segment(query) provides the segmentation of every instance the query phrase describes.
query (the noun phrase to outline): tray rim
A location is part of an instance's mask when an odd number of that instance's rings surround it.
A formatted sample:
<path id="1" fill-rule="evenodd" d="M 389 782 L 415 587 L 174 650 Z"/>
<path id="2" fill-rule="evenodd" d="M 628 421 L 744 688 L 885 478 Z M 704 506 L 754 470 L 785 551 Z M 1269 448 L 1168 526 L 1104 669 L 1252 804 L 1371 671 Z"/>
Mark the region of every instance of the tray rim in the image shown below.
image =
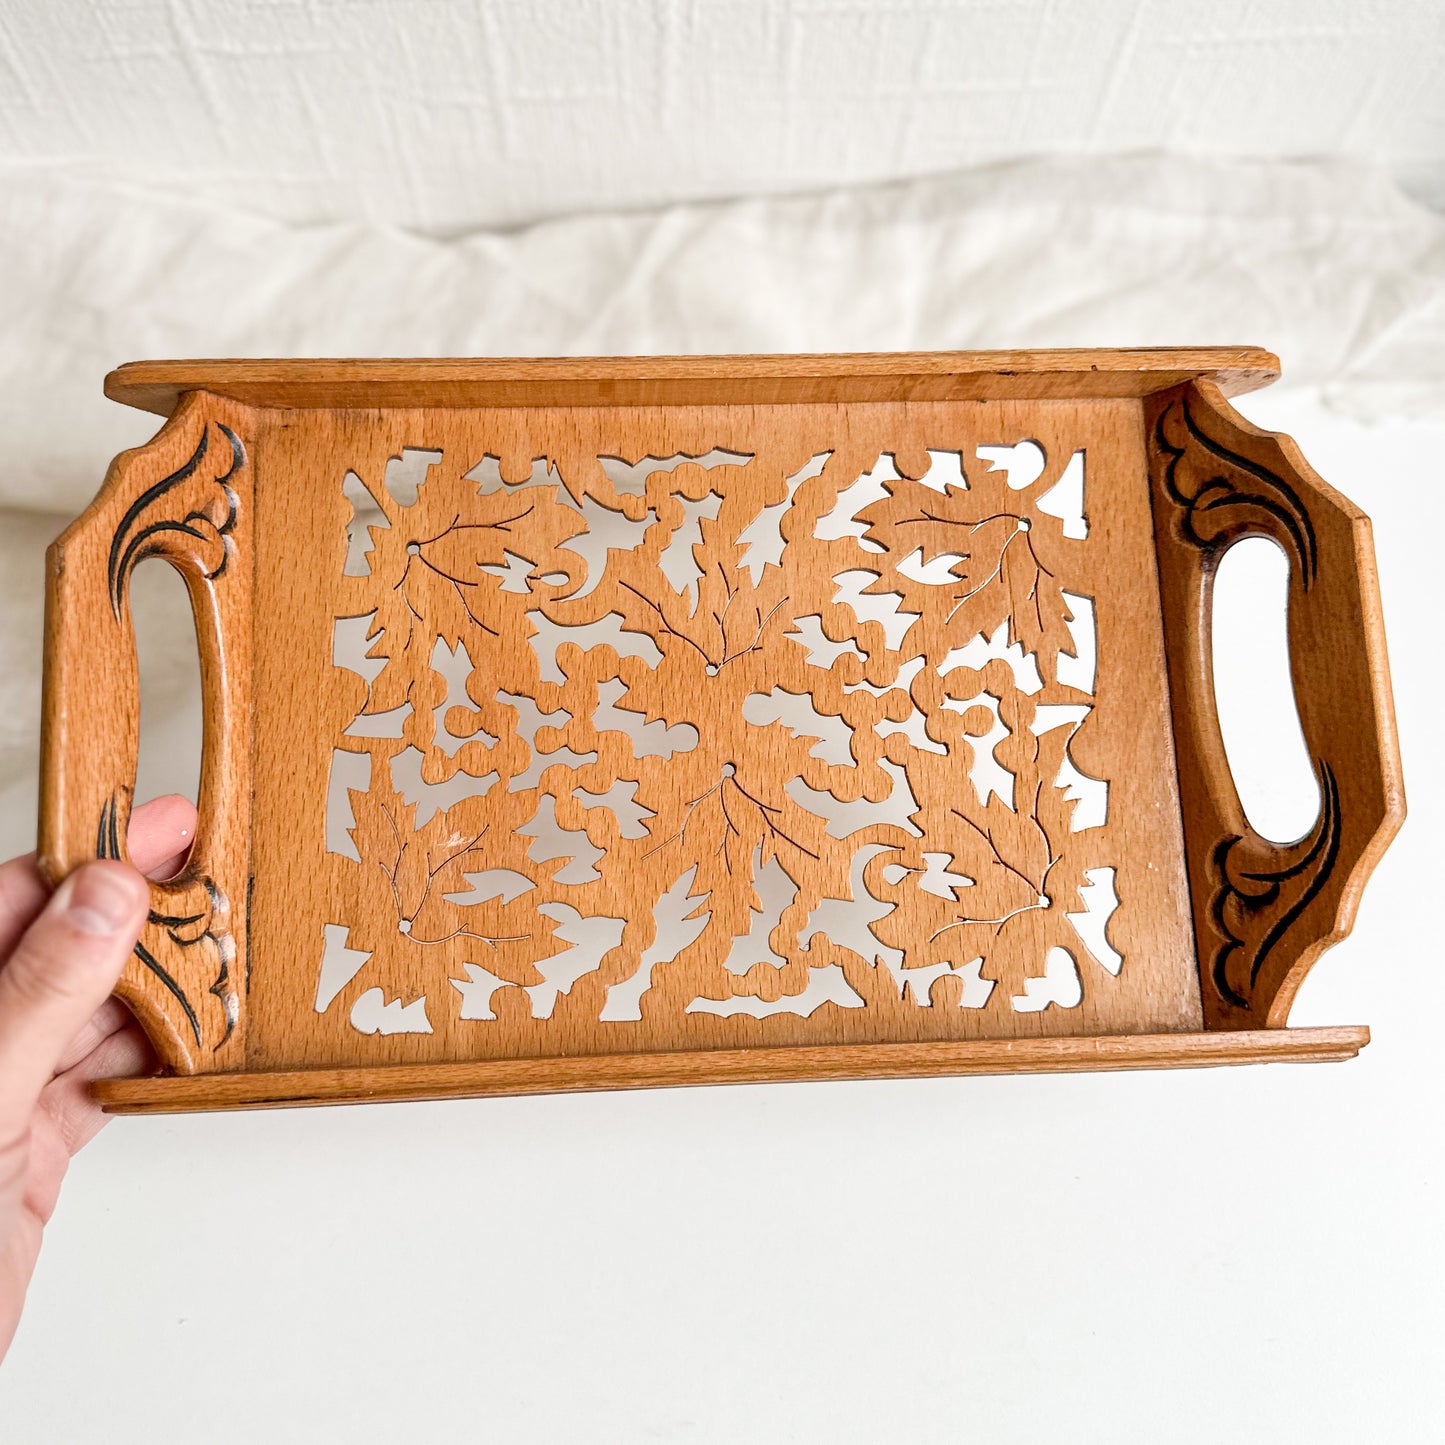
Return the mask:
<path id="1" fill-rule="evenodd" d="M 117 456 L 98 500 L 52 549 L 47 624 L 70 615 L 62 584 L 81 576 L 70 553 L 105 543 L 107 518 L 137 487 L 148 502 L 160 486 L 145 473 L 185 442 L 198 417 L 245 462 L 234 428 L 254 441 L 310 424 L 297 410 L 331 411 L 334 425 L 359 426 L 390 411 L 423 419 L 506 408 L 556 415 L 575 409 L 605 422 L 609 409 L 635 408 L 644 417 L 695 408 L 697 418 L 797 401 L 834 416 L 861 402 L 872 416 L 908 416 L 908 405 L 989 401 L 992 415 L 1026 424 L 1033 403 L 1046 415 L 1104 417 L 1120 425 L 1164 423 L 1168 409 L 1190 404 L 1199 415 L 1189 439 L 1157 437 L 1150 468 L 1200 450 L 1205 476 L 1220 457 L 1239 506 L 1255 502 L 1260 479 L 1305 510 L 1311 544 L 1323 526 L 1333 562 L 1292 655 L 1333 655 L 1347 602 L 1362 612 L 1370 675 L 1361 706 L 1377 724 L 1380 776 L 1365 779 L 1362 817 L 1373 832 L 1347 849 L 1355 861 L 1342 886 L 1325 893 L 1311 881 L 1285 921 L 1321 897 L 1279 979 L 1242 1015 L 1207 1019 L 1203 1033 L 1077 1035 L 903 1044 L 797 1045 L 413 1065 L 394 1063 L 294 1072 L 249 1073 L 218 1057 L 199 1072 L 99 1084 L 94 1092 L 114 1112 L 163 1111 L 736 1082 L 1177 1067 L 1284 1060 L 1319 1061 L 1352 1058 L 1370 1037 L 1365 1028 L 1291 1030 L 1284 1027 L 1293 987 L 1319 952 L 1348 932 L 1363 879 L 1404 814 L 1392 730 L 1367 519 L 1311 471 L 1292 439 L 1250 427 L 1222 399 L 1273 380 L 1279 363 L 1257 348 L 972 352 L 885 355 L 504 360 L 148 362 L 123 367 L 106 381 L 113 398 L 161 412 L 177 408 L 153 442 Z M 57 877 L 98 848 L 92 806 L 53 839 L 46 860 Z M 218 603 L 207 556 L 178 544 L 166 554 L 173 565 L 188 564 L 214 623 Z M 1173 569 L 1181 587 L 1209 572 L 1212 534 L 1182 537 L 1196 550 Z M 1206 816 L 1208 827 L 1254 847 L 1226 786 L 1220 818 Z M 1187 630 L 1176 642 L 1187 666 L 1199 640 Z M 1186 513 L 1198 499 L 1186 484 L 1173 502 Z M 163 480 L 170 487 L 192 475 L 185 465 Z M 1246 505 L 1243 525 L 1269 532 Z M 172 525 L 155 528 L 157 535 L 193 535 Z M 1315 569 L 1312 552 L 1302 573 L 1306 589 Z"/>
<path id="2" fill-rule="evenodd" d="M 909 1043 L 844 1044 L 525 1058 L 420 1065 L 399 1063 L 265 1073 L 208 1073 L 99 1080 L 90 1089 L 107 1113 L 169 1113 L 370 1102 L 414 1101 L 751 1083 L 814 1082 L 1027 1073 L 1067 1073 L 1220 1066 L 1272 1062 L 1340 1062 L 1354 1058 L 1371 1040 L 1368 1026 L 1350 1025 L 1143 1035 L 1064 1036 Z"/>
<path id="3" fill-rule="evenodd" d="M 1278 357 L 1258 346 L 1170 348 L 1082 348 L 876 353 L 761 354 L 571 358 L 348 358 L 143 360 L 126 363 L 106 375 L 104 389 L 107 398 L 167 417 L 187 391 L 204 391 L 257 409 L 370 408 L 809 404 L 903 401 L 1138 399 L 1192 380 L 1211 380 L 1228 397 L 1267 386 L 1281 374 Z"/>

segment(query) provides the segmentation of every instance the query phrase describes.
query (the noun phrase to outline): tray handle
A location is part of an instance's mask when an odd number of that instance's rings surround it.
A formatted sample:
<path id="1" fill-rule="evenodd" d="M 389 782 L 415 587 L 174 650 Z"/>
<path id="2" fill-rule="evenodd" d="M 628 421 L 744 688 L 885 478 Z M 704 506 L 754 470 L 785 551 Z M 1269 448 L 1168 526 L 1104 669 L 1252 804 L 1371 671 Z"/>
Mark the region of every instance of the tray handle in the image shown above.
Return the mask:
<path id="1" fill-rule="evenodd" d="M 1291 438 L 1255 428 L 1234 412 L 1215 383 L 1200 380 L 1146 399 L 1145 421 L 1184 832 L 1206 1025 L 1211 1028 L 1283 1027 L 1298 985 L 1320 952 L 1349 933 L 1365 882 L 1404 818 L 1405 806 L 1369 517 L 1317 477 Z M 1319 817 L 1305 837 L 1287 846 L 1265 839 L 1248 825 L 1229 769 L 1215 704 L 1211 635 L 1212 589 L 1218 563 L 1234 541 L 1264 535 L 1279 544 L 1290 560 L 1288 633 L 1296 705 L 1322 798 Z"/>
<path id="2" fill-rule="evenodd" d="M 245 697 L 249 668 L 251 470 L 237 410 L 201 393 L 189 393 L 151 443 L 117 456 L 94 503 L 55 542 L 48 552 L 39 859 L 52 883 L 93 857 L 124 858 L 139 744 L 139 677 L 128 587 L 133 570 L 144 558 L 161 557 L 181 574 L 191 600 L 201 664 L 204 736 L 196 834 L 187 864 L 174 879 L 152 883 L 150 916 L 116 991 L 134 1012 L 164 1064 L 179 1073 L 209 1072 L 239 1065 L 244 1057 L 244 964 L 249 832 L 249 711 Z"/>

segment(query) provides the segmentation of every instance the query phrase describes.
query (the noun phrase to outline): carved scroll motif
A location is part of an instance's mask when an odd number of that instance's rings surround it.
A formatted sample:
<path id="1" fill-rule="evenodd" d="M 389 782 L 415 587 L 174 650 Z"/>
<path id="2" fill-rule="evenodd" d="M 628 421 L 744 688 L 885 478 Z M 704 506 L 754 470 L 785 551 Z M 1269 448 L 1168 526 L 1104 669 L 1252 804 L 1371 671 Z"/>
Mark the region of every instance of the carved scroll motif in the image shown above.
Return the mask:
<path id="1" fill-rule="evenodd" d="M 1251 439 L 1191 386 L 1158 400 L 1150 424 L 1152 473 L 1164 592 L 1166 629 L 1171 632 L 1171 673 L 1181 761 L 1181 797 L 1200 837 L 1216 839 L 1207 849 L 1196 847 L 1189 857 L 1201 975 L 1208 1013 L 1232 1026 L 1260 1026 L 1289 970 L 1314 941 L 1299 936 L 1302 918 L 1327 884 L 1340 856 L 1344 828 L 1338 778 L 1324 757 L 1312 757 L 1321 792 L 1321 813 L 1305 837 L 1286 846 L 1263 839 L 1247 827 L 1231 785 L 1215 718 L 1207 617 L 1214 567 L 1232 542 L 1249 535 L 1265 535 L 1278 543 L 1291 562 L 1291 607 L 1305 607 L 1318 580 L 1320 541 L 1315 523 L 1293 480 L 1263 458 L 1279 450 L 1276 441 Z"/>
<path id="2" fill-rule="evenodd" d="M 1155 476 L 1178 511 L 1175 523 L 1184 538 L 1204 551 L 1222 550 L 1238 537 L 1247 534 L 1265 534 L 1277 541 L 1288 552 L 1304 590 L 1312 586 L 1318 566 L 1318 542 L 1312 517 L 1292 484 L 1276 471 L 1243 455 L 1209 433 L 1208 424 L 1218 428 L 1218 417 L 1202 416 L 1198 401 L 1187 389 L 1160 410 L 1153 427 Z"/>
<path id="3" fill-rule="evenodd" d="M 198 438 L 184 463 L 141 490 L 120 516 L 106 547 L 106 589 L 115 622 L 129 626 L 127 591 L 134 568 L 147 558 L 163 557 L 184 575 L 193 597 L 204 598 L 202 661 L 217 685 L 237 686 L 238 656 L 227 657 L 224 649 L 241 645 L 233 622 L 229 637 L 220 619 L 223 612 L 234 619 L 248 603 L 243 583 L 240 597 L 221 597 L 239 556 L 236 537 L 242 506 L 237 482 L 249 459 L 239 435 L 225 422 L 201 415 Z M 164 1059 L 194 1068 L 214 1067 L 237 1033 L 241 1006 L 233 901 L 214 874 L 211 860 L 194 860 L 166 887 L 167 907 L 153 907 L 133 953 L 141 969 L 140 979 L 123 978 L 119 991 L 146 1025 Z M 132 787 L 121 783 L 104 803 L 96 826 L 96 857 L 118 858 L 130 808 Z M 234 705 L 220 709 L 222 733 L 213 739 L 216 756 L 209 760 L 212 793 L 235 810 L 218 770 L 235 764 L 245 726 Z M 234 872 L 244 849 L 244 830 L 238 827 L 207 829 L 203 823 L 202 835 L 226 832 L 229 870 Z M 149 458 L 145 450 L 123 458 L 130 470 L 141 468 Z M 186 428 L 189 419 L 178 412 L 173 428 Z"/>
<path id="4" fill-rule="evenodd" d="M 149 910 L 145 930 L 133 954 L 176 1004 L 196 1045 L 215 1051 L 229 1041 L 238 1020 L 239 996 L 232 972 L 236 955 L 235 940 L 226 925 L 217 921 L 228 916 L 229 903 L 213 879 L 201 876 L 194 891 L 204 902 L 195 912 L 165 913 Z M 128 813 L 130 789 L 113 796 L 103 810 L 97 829 L 96 856 L 102 859 L 120 859 L 120 818 L 123 807 Z M 192 993 L 197 977 L 222 1010 L 219 1026 L 209 1020 L 204 1024 Z"/>
<path id="5" fill-rule="evenodd" d="M 230 482 L 246 461 L 244 446 L 233 430 L 221 422 L 212 422 L 204 428 L 195 449 L 183 466 L 145 490 L 125 512 L 115 530 L 109 548 L 107 579 L 112 611 L 119 619 L 129 575 L 138 562 L 151 555 L 181 555 L 193 558 L 199 574 L 209 581 L 221 577 L 233 551 L 229 541 L 237 520 L 240 502 Z"/>

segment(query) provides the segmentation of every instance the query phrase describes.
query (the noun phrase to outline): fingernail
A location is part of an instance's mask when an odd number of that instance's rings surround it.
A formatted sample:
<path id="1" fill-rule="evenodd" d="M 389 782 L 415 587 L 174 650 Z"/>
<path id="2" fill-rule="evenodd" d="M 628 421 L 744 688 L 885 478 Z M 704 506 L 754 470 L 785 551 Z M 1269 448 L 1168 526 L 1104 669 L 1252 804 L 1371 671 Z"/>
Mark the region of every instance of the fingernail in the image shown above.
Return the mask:
<path id="1" fill-rule="evenodd" d="M 70 893 L 64 903 L 67 922 L 78 931 L 93 935 L 108 935 L 133 921 L 138 907 L 136 891 L 125 879 L 110 868 L 92 866 L 79 871 L 71 881 Z"/>

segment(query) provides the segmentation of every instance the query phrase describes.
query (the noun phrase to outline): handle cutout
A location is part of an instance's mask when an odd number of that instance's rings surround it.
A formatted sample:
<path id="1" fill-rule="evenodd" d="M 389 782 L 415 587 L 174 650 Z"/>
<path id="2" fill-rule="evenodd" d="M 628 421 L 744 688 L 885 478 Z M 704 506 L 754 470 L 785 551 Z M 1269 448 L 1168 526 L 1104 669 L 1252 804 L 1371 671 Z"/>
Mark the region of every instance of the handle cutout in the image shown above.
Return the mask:
<path id="1" fill-rule="evenodd" d="M 140 716 L 135 791 L 137 801 L 173 792 L 198 801 L 204 742 L 199 644 L 191 602 L 183 577 L 167 560 L 156 556 L 139 562 L 130 577 L 130 606 L 139 675 Z"/>
<path id="2" fill-rule="evenodd" d="M 1211 629 L 1213 686 L 1223 745 L 1240 802 L 1251 829 L 1269 841 L 1286 845 L 1303 838 L 1320 818 L 1321 794 L 1301 725 L 1291 677 L 1288 620 L 1290 562 L 1283 550 L 1272 539 L 1256 536 L 1233 543 L 1219 562 L 1213 585 Z"/>

